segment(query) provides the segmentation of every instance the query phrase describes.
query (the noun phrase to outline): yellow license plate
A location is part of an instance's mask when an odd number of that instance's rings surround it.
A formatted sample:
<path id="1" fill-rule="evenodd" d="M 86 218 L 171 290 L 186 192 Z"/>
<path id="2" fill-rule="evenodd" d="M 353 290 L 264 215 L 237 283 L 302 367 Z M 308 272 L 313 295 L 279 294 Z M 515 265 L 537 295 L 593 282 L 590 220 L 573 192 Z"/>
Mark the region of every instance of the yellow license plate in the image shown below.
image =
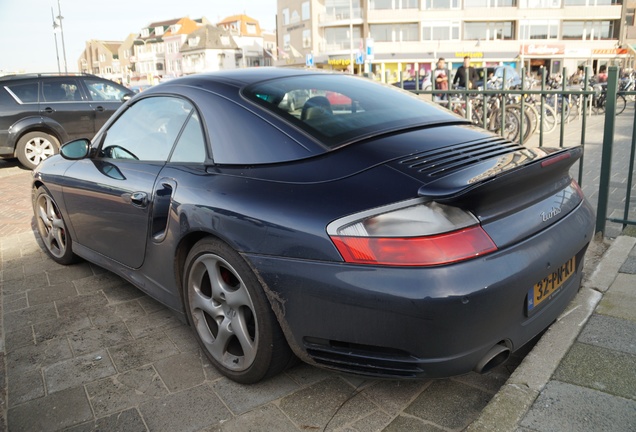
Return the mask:
<path id="1" fill-rule="evenodd" d="M 561 266 L 554 272 L 535 284 L 533 288 L 528 291 L 528 310 L 529 312 L 544 302 L 549 300 L 559 289 L 576 271 L 576 261 L 575 257 L 573 257 Z"/>

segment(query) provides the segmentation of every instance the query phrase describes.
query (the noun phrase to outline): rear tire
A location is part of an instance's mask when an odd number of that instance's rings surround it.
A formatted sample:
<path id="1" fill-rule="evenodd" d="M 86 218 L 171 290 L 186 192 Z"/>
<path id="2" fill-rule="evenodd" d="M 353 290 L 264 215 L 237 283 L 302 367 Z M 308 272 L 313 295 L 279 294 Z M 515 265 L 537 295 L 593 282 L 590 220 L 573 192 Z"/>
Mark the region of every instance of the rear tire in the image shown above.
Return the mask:
<path id="1" fill-rule="evenodd" d="M 286 341 L 261 284 L 243 258 L 226 244 L 215 238 L 204 238 L 195 245 L 187 256 L 184 274 L 185 307 L 188 318 L 197 339 L 207 357 L 223 375 L 239 383 L 252 384 L 279 373 L 291 364 L 294 357 Z"/>
<path id="2" fill-rule="evenodd" d="M 41 161 L 59 152 L 60 143 L 55 137 L 46 133 L 37 131 L 38 132 L 30 132 L 22 136 L 18 141 L 16 147 L 16 155 L 22 165 L 30 169 L 37 167 Z"/>

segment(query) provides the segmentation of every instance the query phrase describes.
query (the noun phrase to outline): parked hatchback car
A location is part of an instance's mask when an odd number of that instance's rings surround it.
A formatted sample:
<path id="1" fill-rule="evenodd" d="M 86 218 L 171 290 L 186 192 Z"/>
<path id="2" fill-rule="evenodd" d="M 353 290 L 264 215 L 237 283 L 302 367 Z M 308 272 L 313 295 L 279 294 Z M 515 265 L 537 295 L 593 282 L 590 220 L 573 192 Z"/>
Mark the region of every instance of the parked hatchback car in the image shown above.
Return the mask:
<path id="1" fill-rule="evenodd" d="M 432 88 L 431 75 L 428 73 L 419 77 L 419 85 L 415 77 L 410 77 L 402 81 L 398 81 L 392 84 L 395 86 L 402 88 L 405 90 L 419 90 L 430 91 Z"/>
<path id="2" fill-rule="evenodd" d="M 58 152 L 61 143 L 80 137 L 92 136 L 120 106 L 126 100 L 132 96 L 132 91 L 112 81 L 92 75 L 80 74 L 71 75 L 49 74 L 25 74 L 0 77 L 0 146 L 0 158 L 10 158 L 17 157 L 22 165 L 32 169 L 44 159 Z"/>
<path id="3" fill-rule="evenodd" d="M 173 310 L 191 325 L 204 353 L 225 376 L 250 384 L 284 370 L 296 356 L 313 365 L 364 376 L 392 378 L 430 378 L 489 371 L 549 326 L 567 306 L 580 287 L 585 252 L 593 234 L 594 213 L 569 170 L 582 154 L 581 148 L 526 148 L 493 134 L 413 94 L 350 75 L 275 68 L 254 68 L 181 77 L 151 88 L 130 99 L 93 138 L 71 141 L 33 171 L 34 216 L 46 251 L 57 263 L 70 264 L 79 256 L 120 275 Z M 279 107 L 286 94 L 301 89 L 312 94 L 299 111 Z"/>

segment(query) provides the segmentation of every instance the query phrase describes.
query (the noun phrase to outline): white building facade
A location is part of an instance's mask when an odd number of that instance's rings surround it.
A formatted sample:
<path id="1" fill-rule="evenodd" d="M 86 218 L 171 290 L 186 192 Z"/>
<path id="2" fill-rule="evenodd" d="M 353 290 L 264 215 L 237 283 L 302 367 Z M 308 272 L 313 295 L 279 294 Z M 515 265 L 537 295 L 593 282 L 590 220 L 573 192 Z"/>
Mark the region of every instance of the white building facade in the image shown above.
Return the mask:
<path id="1" fill-rule="evenodd" d="M 356 73 L 366 72 L 385 82 L 397 81 L 401 73 L 411 75 L 431 70 L 439 57 L 444 57 L 453 70 L 460 66 L 464 56 L 470 56 L 473 66 L 483 67 L 507 64 L 519 69 L 523 65 L 531 72 L 538 73 L 542 67 L 550 73 L 562 73 L 565 67 L 570 75 L 581 65 L 590 65 L 595 71 L 602 65 L 626 65 L 633 53 L 624 42 L 624 30 L 622 26 L 623 7 L 619 0 L 278 0 L 278 44 L 285 52 L 277 65 L 308 65 L 308 54 L 315 67 L 350 70 L 352 62 Z"/>

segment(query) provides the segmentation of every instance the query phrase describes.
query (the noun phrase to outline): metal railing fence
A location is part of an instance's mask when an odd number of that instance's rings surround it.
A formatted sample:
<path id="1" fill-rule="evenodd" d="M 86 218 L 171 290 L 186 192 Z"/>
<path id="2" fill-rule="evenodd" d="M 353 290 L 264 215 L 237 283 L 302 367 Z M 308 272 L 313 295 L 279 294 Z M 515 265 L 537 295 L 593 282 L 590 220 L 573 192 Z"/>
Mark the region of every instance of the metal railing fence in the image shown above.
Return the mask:
<path id="1" fill-rule="evenodd" d="M 585 149 L 589 117 L 594 114 L 604 116 L 601 164 L 599 170 L 599 180 L 596 227 L 597 232 L 605 233 L 607 220 L 624 226 L 636 224 L 636 205 L 631 209 L 634 184 L 634 162 L 636 155 L 636 114 L 631 129 L 631 143 L 623 209 L 611 209 L 613 214 L 617 210 L 622 210 L 623 217 L 608 217 L 608 207 L 612 169 L 612 156 L 614 147 L 616 116 L 622 113 L 630 100 L 636 99 L 636 91 L 619 91 L 618 67 L 612 66 L 608 68 L 608 83 L 601 85 L 567 86 L 567 70 L 563 70 L 562 78 L 556 86 L 554 80 L 549 80 L 544 69 L 538 83 L 528 83 L 524 69 L 521 75 L 521 88 L 513 89 L 502 83 L 508 83 L 505 68 L 501 81 L 501 88 L 436 90 L 419 88 L 422 81 L 417 74 L 414 80 L 416 88 L 412 92 L 435 102 L 483 127 L 514 141 L 528 145 L 536 132 L 535 145 L 544 146 L 547 134 L 559 129 L 558 146 L 564 147 L 566 125 L 580 121 L 580 138 L 577 143 L 583 146 L 584 152 L 578 166 L 578 181 L 582 186 L 585 161 Z M 590 83 L 590 70 L 586 67 L 583 83 Z M 534 121 L 527 113 L 530 109 L 540 117 Z M 396 85 L 404 87 L 402 76 Z"/>

